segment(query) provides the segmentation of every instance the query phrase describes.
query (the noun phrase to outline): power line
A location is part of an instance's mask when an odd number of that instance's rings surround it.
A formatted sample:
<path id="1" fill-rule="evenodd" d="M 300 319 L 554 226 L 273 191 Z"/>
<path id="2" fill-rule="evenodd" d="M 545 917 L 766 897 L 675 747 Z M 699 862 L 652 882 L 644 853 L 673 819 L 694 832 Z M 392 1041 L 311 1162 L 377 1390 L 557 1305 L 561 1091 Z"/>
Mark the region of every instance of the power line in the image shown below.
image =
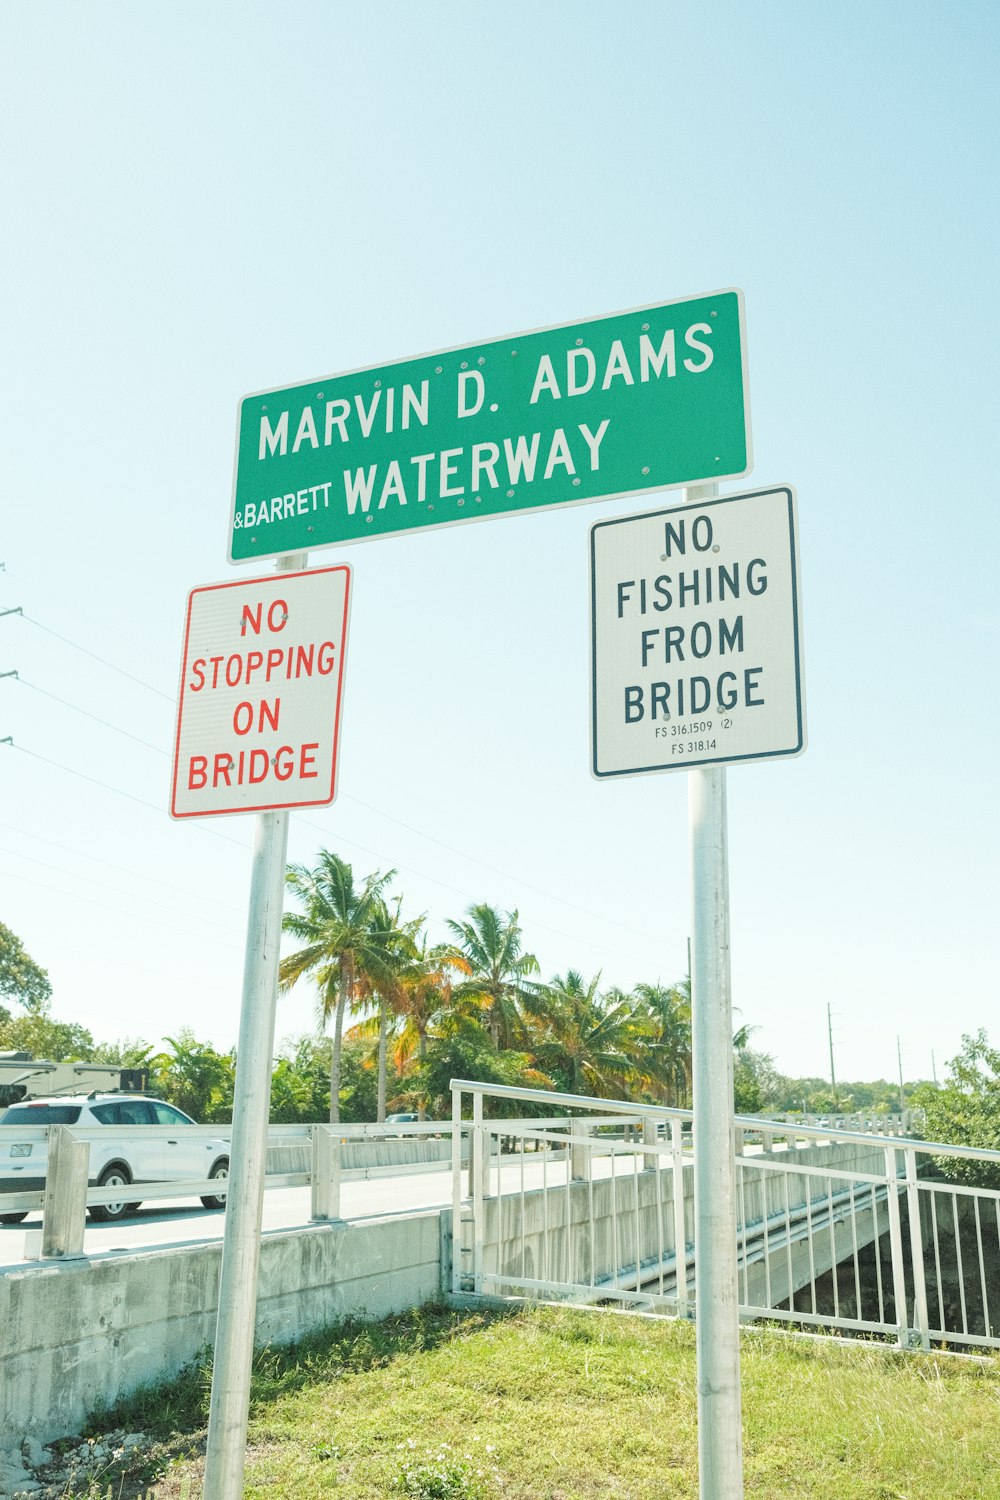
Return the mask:
<path id="1" fill-rule="evenodd" d="M 435 844 L 449 852 L 467 860 L 539 894 L 546 898 L 557 902 L 590 918 L 602 921 L 632 933 L 648 942 L 648 936 L 637 929 L 581 907 L 577 904 L 524 880 L 485 861 L 463 851 L 403 820 L 384 812 L 352 794 L 342 793 L 346 800 L 350 800 L 367 811 L 374 813 L 418 836 Z M 108 721 L 93 714 L 66 700 L 19 677 L 18 680 L 76 712 L 166 757 L 169 753 L 159 747 L 140 739 Z M 432 876 L 415 867 L 399 865 L 397 861 L 391 861 L 396 866 L 451 891 L 469 900 L 476 900 L 471 893 Z M 354 841 L 341 837 L 341 842 L 369 854 L 380 860 L 385 858 L 376 852 Z M 559 929 L 554 928 L 547 924 L 536 922 L 536 926 L 562 937 L 570 937 Z M 320 832 L 328 832 L 303 817 L 300 821 Z M 607 950 L 621 957 L 630 956 L 617 949 Z M 61 767 L 73 774 L 84 775 L 67 767 Z M 117 790 L 99 782 L 95 782 L 109 790 Z M 590 946 L 600 948 L 601 944 L 591 943 Z M 143 803 L 153 808 L 153 804 Z M 125 797 L 130 794 L 119 793 Z M 60 764 L 54 761 L 50 764 Z M 45 759 L 39 755 L 38 759 Z M 26 752 L 34 754 L 38 752 Z"/>
<path id="2" fill-rule="evenodd" d="M 357 849 L 370 855 L 381 863 L 391 863 L 393 868 L 406 871 L 451 891 L 469 901 L 475 902 L 476 898 L 472 893 L 430 876 L 415 868 L 393 861 L 389 861 L 386 856 L 356 842 L 338 835 L 336 841 Z M 535 919 L 531 925 L 574 943 L 578 943 L 635 962 L 635 955 L 608 946 L 590 939 L 567 933 Z M 299 821 L 315 830 L 328 835 L 329 831 L 302 817 Z M 440 918 L 436 920 L 448 920 Z"/>
<path id="3" fill-rule="evenodd" d="M 8 743 L 14 749 L 46 764 L 55 767 L 125 799 L 161 814 L 165 811 L 163 805 L 150 803 L 146 800 L 112 786 L 86 774 L 16 743 L 9 737 L 0 743 Z M 239 840 L 234 839 L 198 821 L 195 826 L 205 833 L 233 844 L 248 851 L 251 845 Z"/>
<path id="4" fill-rule="evenodd" d="M 1 675 L 13 675 L 24 685 L 58 703 L 149 749 L 162 756 L 166 757 L 169 753 L 158 746 L 146 741 L 126 730 L 70 702 L 26 679 L 18 673 Z"/>
<path id="5" fill-rule="evenodd" d="M 196 913 L 189 913 L 175 906 L 164 906 L 158 897 L 146 897 L 131 891 L 126 891 L 105 881 L 96 880 L 92 876 L 79 874 L 62 866 L 51 863 L 0 845 L 0 854 L 7 854 L 18 860 L 27 860 L 32 863 L 74 879 L 87 881 L 89 885 L 101 887 L 134 900 L 156 905 L 159 910 L 173 911 L 177 914 L 227 931 L 231 931 L 231 925 Z"/>
<path id="6" fill-rule="evenodd" d="M 574 910 L 587 917 L 630 932 L 648 942 L 648 936 L 634 927 L 590 910 L 510 873 L 476 856 L 472 855 L 421 829 L 380 809 L 349 793 L 340 794 L 369 812 L 374 813 L 457 856 L 465 859 L 542 896 Z M 25 615 L 25 619 L 57 638 L 72 646 L 130 680 L 172 703 L 172 698 L 150 684 L 118 667 L 113 663 L 46 626 L 32 617 Z M 97 722 L 108 728 L 165 756 L 170 753 L 131 734 L 127 731 L 32 683 L 24 683 L 29 686 L 76 712 Z M 24 752 L 110 791 L 157 811 L 162 809 L 141 799 L 128 794 L 53 760 L 48 759 L 37 752 L 24 750 Z M 467 899 L 474 900 L 470 893 L 462 890 L 410 866 L 398 866 L 419 877 L 426 879 Z M 581 941 L 600 949 L 603 945 L 576 938 L 544 923 L 536 922 L 535 926 L 571 941 Z M 361 844 L 343 838 L 344 843 L 360 849 L 378 859 L 384 858 Z M 241 841 L 231 839 L 212 828 L 203 830 L 235 844 Z M 603 948 L 621 957 L 633 958 L 620 950 Z M 318 831 L 327 833 L 316 824 L 306 823 Z M 22 746 L 17 745 L 13 748 L 25 750 Z"/>
<path id="7" fill-rule="evenodd" d="M 449 852 L 476 864 L 503 878 L 516 881 L 520 886 L 569 907 L 583 915 L 603 921 L 645 938 L 648 934 L 609 917 L 603 916 L 533 884 L 478 857 L 467 853 L 433 835 L 429 834 L 402 820 L 379 809 L 348 793 L 342 793 L 343 797 L 415 834 L 428 840 Z"/>
<path id="8" fill-rule="evenodd" d="M 180 894 L 193 896 L 202 901 L 206 901 L 236 913 L 242 913 L 244 909 L 225 902 L 220 902 L 217 897 L 212 897 L 185 887 L 178 886 L 154 876 L 108 860 L 96 855 L 45 837 L 32 830 L 28 830 L 5 822 L 0 821 L 0 827 L 22 835 L 38 843 L 42 843 L 69 853 L 78 855 L 121 872 L 133 878 L 141 879 Z"/>
<path id="9" fill-rule="evenodd" d="M 98 617 L 85 611 L 74 605 L 72 613 L 78 618 L 86 620 L 117 639 L 125 642 L 133 649 L 137 648 L 156 661 L 166 665 L 166 659 L 132 637 L 127 636 L 117 629 Z M 8 577 L 18 580 L 43 597 L 54 602 L 58 606 L 62 605 L 61 597 L 37 583 L 30 575 L 8 569 L 4 563 L 0 562 L 0 572 L 5 572 Z"/>
<path id="10" fill-rule="evenodd" d="M 72 892 L 65 891 L 18 872 L 16 877 L 19 882 L 53 892 L 59 895 L 110 911 L 121 920 L 125 914 L 130 922 L 136 920 L 171 929 L 184 932 L 188 937 L 192 936 L 190 930 L 169 922 L 159 922 L 154 918 L 135 913 L 123 914 L 120 908 L 101 901 Z M 213 943 L 218 940 L 213 938 Z"/>
<path id="11" fill-rule="evenodd" d="M 21 610 L 17 610 L 26 621 L 41 630 L 109 668 L 120 675 L 171 703 L 175 701 L 172 696 L 163 692 L 142 679 L 117 666 L 99 654 L 88 649 L 78 642 L 43 624 L 33 617 L 26 614 Z M 0 611 L 0 613 L 9 613 L 13 611 Z"/>

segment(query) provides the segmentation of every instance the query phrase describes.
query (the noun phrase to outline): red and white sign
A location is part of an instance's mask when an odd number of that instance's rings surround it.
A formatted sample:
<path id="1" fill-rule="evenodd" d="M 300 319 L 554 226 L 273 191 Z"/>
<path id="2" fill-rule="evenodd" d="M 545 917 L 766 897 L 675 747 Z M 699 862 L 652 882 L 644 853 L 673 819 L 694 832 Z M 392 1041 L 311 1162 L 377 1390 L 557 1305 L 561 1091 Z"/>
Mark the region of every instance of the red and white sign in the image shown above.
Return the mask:
<path id="1" fill-rule="evenodd" d="M 339 730 L 350 601 L 350 568 L 342 565 L 195 588 L 189 595 L 182 661 L 170 813 L 177 818 L 330 804 L 335 797 Z"/>

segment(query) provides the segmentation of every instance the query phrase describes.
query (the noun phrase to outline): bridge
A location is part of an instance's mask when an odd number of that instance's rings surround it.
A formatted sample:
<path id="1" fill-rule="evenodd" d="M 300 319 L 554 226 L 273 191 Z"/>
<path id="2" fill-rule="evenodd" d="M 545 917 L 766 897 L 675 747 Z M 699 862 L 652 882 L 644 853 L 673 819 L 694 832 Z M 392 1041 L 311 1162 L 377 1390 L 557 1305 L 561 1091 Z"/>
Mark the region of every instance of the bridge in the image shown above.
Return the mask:
<path id="1" fill-rule="evenodd" d="M 692 1117 L 689 1112 L 456 1081 L 452 1122 L 405 1126 L 274 1127 L 270 1133 L 257 1337 L 279 1343 L 347 1315 L 379 1316 L 446 1295 L 463 1299 L 530 1297 L 637 1308 L 670 1316 L 693 1317 L 697 1259 L 694 1241 Z M 740 1315 L 888 1339 L 903 1348 L 1000 1348 L 1000 1193 L 943 1182 L 933 1164 L 948 1154 L 1000 1163 L 1000 1153 L 974 1152 L 871 1131 L 863 1119 L 820 1123 L 738 1118 L 735 1131 Z M 43 1191 L 17 1196 L 26 1222 L 0 1228 L 0 1314 L 5 1356 L 0 1365 L 0 1432 L 28 1432 L 44 1441 L 77 1430 L 89 1406 L 176 1372 L 213 1338 L 224 1213 L 190 1206 L 207 1182 L 143 1185 L 144 1210 L 112 1226 L 86 1223 L 85 1206 L 113 1194 L 87 1184 L 87 1140 L 58 1125 L 49 1130 L 50 1174 Z"/>

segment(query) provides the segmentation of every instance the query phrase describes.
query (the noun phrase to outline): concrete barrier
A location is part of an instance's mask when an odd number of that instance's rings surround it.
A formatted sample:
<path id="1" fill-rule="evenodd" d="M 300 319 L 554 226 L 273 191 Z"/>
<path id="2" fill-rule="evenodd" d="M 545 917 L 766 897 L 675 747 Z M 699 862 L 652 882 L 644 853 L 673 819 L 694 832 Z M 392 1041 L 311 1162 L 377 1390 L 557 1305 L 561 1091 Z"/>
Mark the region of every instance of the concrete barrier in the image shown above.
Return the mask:
<path id="1" fill-rule="evenodd" d="M 451 1137 L 436 1138 L 428 1136 L 345 1141 L 341 1145 L 341 1174 L 375 1172 L 400 1167 L 451 1162 Z M 309 1173 L 311 1165 L 311 1145 L 308 1139 L 287 1141 L 273 1140 L 268 1144 L 266 1171 L 272 1174 Z M 467 1159 L 468 1143 L 463 1139 L 463 1160 Z"/>
<path id="2" fill-rule="evenodd" d="M 88 1412 L 148 1384 L 171 1377 L 197 1357 L 214 1339 L 221 1244 L 207 1244 L 163 1251 L 33 1267 L 0 1276 L 0 1447 L 29 1435 L 44 1443 L 78 1431 Z M 285 1343 L 347 1316 L 379 1317 L 409 1309 L 440 1295 L 441 1213 L 436 1210 L 356 1225 L 326 1225 L 266 1235 L 262 1242 L 256 1341 Z"/>

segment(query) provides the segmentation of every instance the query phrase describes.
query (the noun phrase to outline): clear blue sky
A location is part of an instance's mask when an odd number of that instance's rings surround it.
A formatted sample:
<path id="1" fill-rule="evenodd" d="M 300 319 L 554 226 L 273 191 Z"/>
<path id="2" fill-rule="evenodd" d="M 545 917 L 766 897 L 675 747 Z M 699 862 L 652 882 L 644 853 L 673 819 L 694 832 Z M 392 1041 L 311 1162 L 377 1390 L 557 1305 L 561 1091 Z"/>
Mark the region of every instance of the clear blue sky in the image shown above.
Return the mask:
<path id="1" fill-rule="evenodd" d="M 734 285 L 746 292 L 755 469 L 737 488 L 792 482 L 799 495 L 810 748 L 802 758 L 729 772 L 734 1003 L 785 1072 L 826 1071 L 826 1004 L 833 1004 L 840 1076 L 893 1076 L 899 1034 L 907 1077 L 928 1076 L 979 1025 L 997 1032 L 997 586 L 997 7 L 987 3 L 522 3 L 36 4 L 0 15 L 2 383 L 0 607 L 25 610 L 0 620 L 0 689 L 0 877 L 0 915 L 52 975 L 55 1011 L 104 1037 L 168 1035 L 183 1024 L 221 1046 L 236 1039 L 252 821 L 246 817 L 177 826 L 165 810 L 184 601 L 189 587 L 233 576 L 225 557 L 237 399 L 246 392 L 492 336 Z M 433 936 L 474 899 L 515 907 L 546 976 L 573 966 L 621 985 L 684 974 L 689 920 L 686 777 L 674 774 L 599 785 L 588 774 L 587 533 L 594 519 L 637 508 L 627 500 L 345 548 L 356 575 L 339 800 L 292 820 L 291 857 L 309 863 L 324 844 L 368 869 L 396 867 L 407 912 L 427 912 Z M 313 1003 L 307 989 L 279 1002 L 279 1036 L 309 1027 Z"/>

